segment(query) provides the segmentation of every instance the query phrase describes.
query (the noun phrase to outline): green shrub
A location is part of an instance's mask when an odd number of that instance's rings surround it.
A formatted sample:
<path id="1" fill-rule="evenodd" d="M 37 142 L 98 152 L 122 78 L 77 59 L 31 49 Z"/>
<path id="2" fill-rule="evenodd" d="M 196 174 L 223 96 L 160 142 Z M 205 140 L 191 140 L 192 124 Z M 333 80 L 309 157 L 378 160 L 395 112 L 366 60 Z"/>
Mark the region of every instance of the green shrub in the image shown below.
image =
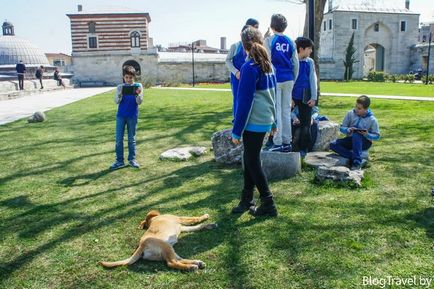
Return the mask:
<path id="1" fill-rule="evenodd" d="M 368 78 L 367 76 L 368 81 L 377 82 L 385 82 L 385 73 L 383 72 L 371 71 L 370 73 L 369 71 Z"/>
<path id="2" fill-rule="evenodd" d="M 409 83 L 414 83 L 415 79 L 415 75 L 413 74 L 408 74 L 408 79 Z"/>

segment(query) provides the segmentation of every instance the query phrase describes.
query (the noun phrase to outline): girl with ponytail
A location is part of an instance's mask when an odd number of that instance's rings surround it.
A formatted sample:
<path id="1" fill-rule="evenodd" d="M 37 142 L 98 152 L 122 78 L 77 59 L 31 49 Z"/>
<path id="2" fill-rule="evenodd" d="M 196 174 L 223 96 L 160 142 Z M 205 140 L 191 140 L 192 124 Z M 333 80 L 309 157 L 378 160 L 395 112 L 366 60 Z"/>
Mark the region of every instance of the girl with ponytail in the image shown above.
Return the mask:
<path id="1" fill-rule="evenodd" d="M 232 214 L 242 213 L 248 210 L 254 216 L 277 216 L 277 210 L 264 173 L 261 165 L 260 154 L 264 138 L 267 132 L 276 132 L 275 113 L 275 105 L 274 101 L 276 92 L 276 79 L 271 61 L 263 44 L 263 39 L 261 33 L 253 27 L 249 27 L 241 33 L 242 44 L 248 56 L 245 64 L 242 65 L 239 85 L 237 97 L 238 101 L 232 132 L 232 143 L 239 144 L 242 137 L 244 150 L 243 156 L 244 168 L 244 186 L 241 193 L 241 199 L 238 205 L 232 209 Z M 253 198 L 253 194 L 255 185 L 260 194 L 261 205 L 256 208 Z"/>

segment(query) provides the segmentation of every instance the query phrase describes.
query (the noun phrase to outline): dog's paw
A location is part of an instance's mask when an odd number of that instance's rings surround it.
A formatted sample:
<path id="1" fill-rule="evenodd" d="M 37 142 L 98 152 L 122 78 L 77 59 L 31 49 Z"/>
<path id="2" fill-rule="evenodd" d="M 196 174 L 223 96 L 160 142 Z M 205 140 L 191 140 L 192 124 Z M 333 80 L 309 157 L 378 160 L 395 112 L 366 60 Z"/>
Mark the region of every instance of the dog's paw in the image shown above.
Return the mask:
<path id="1" fill-rule="evenodd" d="M 217 223 L 210 223 L 212 224 L 208 224 L 204 227 L 207 229 L 214 229 L 218 227 Z"/>
<path id="2" fill-rule="evenodd" d="M 203 269 L 207 266 L 206 265 L 203 261 L 197 261 L 196 264 L 197 265 L 199 269 Z"/>
<path id="3" fill-rule="evenodd" d="M 196 271 L 200 268 L 199 267 L 198 265 L 189 265 L 191 266 L 187 269 L 190 271 Z"/>

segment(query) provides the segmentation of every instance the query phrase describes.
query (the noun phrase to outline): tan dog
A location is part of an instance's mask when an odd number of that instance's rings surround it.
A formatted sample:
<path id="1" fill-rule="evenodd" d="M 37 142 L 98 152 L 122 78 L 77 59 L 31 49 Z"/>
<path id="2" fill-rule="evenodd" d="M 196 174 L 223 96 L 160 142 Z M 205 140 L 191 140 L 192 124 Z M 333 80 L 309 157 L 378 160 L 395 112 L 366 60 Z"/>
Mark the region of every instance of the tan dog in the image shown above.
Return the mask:
<path id="1" fill-rule="evenodd" d="M 142 229 L 148 228 L 140 240 L 138 247 L 130 258 L 121 261 L 113 262 L 98 262 L 103 266 L 108 268 L 124 265 L 130 265 L 134 263 L 142 257 L 146 260 L 157 261 L 166 261 L 168 266 L 172 268 L 184 270 L 194 270 L 205 268 L 205 263 L 199 260 L 194 260 L 184 259 L 177 255 L 172 246 L 178 241 L 178 237 L 181 232 L 192 232 L 204 229 L 212 229 L 217 227 L 217 224 L 202 224 L 193 226 L 189 226 L 205 221 L 209 218 L 208 214 L 198 217 L 180 217 L 172 215 L 161 215 L 158 211 L 152 210 L 147 215 L 144 221 L 140 223 L 139 228 Z"/>

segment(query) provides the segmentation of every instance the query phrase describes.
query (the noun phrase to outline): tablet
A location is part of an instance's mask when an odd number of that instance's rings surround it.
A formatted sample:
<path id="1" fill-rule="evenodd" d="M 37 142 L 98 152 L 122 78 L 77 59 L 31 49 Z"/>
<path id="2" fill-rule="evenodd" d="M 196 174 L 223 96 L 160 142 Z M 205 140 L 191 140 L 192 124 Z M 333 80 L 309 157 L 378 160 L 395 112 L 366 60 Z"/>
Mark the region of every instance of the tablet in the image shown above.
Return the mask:
<path id="1" fill-rule="evenodd" d="M 134 85 L 124 85 L 122 88 L 122 95 L 135 95 L 137 94 L 136 91 L 138 88 L 138 86 Z"/>

